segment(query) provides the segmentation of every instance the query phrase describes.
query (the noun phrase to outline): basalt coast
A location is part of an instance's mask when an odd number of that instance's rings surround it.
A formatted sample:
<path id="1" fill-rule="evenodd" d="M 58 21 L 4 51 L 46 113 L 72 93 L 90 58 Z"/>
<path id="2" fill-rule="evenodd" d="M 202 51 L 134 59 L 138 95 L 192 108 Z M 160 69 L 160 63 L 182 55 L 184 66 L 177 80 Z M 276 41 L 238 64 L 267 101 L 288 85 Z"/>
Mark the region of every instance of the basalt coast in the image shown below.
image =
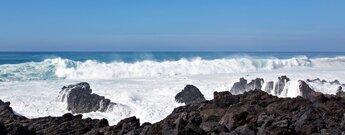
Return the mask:
<path id="1" fill-rule="evenodd" d="M 300 96 L 293 98 L 280 98 L 267 93 L 279 93 L 284 92 L 283 87 L 290 80 L 285 76 L 281 76 L 276 84 L 272 83 L 263 87 L 263 79 L 258 78 L 248 83 L 243 77 L 239 82 L 234 84 L 230 91 L 214 92 L 212 100 L 206 100 L 204 96 L 195 85 L 187 85 L 181 92 L 176 94 L 175 98 L 176 102 L 187 104 L 176 108 L 167 117 L 156 123 L 152 123 L 142 122 L 134 116 L 122 120 L 115 125 L 109 125 L 107 119 L 93 119 L 89 118 L 83 119 L 81 113 L 96 111 L 105 111 L 111 109 L 115 106 L 127 107 L 124 105 L 116 103 L 111 101 L 103 96 L 93 93 L 89 84 L 85 82 L 64 86 L 58 96 L 58 100 L 66 101 L 68 105 L 67 109 L 71 112 L 59 117 L 52 117 L 50 116 L 30 119 L 15 112 L 11 107 L 11 103 L 0 100 L 0 135 L 41 135 L 50 134 L 55 135 L 59 134 L 68 135 L 70 134 L 77 135 L 81 134 L 90 135 L 197 135 L 284 135 L 295 134 L 308 135 L 312 134 L 317 135 L 345 135 L 345 93 L 340 86 L 335 96 L 314 91 L 306 82 L 302 80 L 298 81 L 298 88 Z M 310 81 L 319 81 L 319 79 L 315 79 Z M 335 81 L 331 83 L 339 83 Z"/>

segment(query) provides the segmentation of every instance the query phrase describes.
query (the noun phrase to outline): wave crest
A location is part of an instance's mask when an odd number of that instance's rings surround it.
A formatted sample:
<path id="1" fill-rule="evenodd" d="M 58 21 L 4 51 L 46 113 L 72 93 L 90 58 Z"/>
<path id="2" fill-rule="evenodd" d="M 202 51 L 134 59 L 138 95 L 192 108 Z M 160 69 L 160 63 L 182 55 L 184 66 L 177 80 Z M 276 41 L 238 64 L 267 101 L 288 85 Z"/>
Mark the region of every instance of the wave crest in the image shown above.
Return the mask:
<path id="1" fill-rule="evenodd" d="M 345 57 L 323 58 L 309 58 L 305 56 L 300 56 L 298 57 L 293 57 L 288 59 L 268 58 L 261 58 L 263 59 L 249 57 L 235 58 L 228 58 L 209 60 L 205 60 L 200 58 L 188 59 L 182 59 L 175 61 L 164 61 L 160 62 L 151 60 L 138 61 L 133 63 L 127 63 L 119 61 L 109 63 L 94 61 L 96 60 L 76 61 L 59 58 L 51 59 L 47 59 L 42 62 L 32 62 L 17 64 L 10 64 L 0 65 L 0 81 L 10 81 L 35 80 L 58 79 L 111 79 L 115 78 L 138 77 L 161 76 L 187 75 L 210 74 L 231 73 L 263 71 L 282 69 L 321 68 L 321 69 L 338 68 L 345 68 Z"/>

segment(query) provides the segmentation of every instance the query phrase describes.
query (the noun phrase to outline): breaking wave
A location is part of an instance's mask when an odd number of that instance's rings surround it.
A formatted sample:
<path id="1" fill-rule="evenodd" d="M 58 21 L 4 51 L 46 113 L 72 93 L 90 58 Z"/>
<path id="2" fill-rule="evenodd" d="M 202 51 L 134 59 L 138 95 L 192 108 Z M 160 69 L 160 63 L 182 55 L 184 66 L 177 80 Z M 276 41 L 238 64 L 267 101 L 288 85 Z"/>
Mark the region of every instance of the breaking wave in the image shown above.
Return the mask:
<path id="1" fill-rule="evenodd" d="M 41 62 L 31 62 L 16 64 L 6 64 L 0 65 L 0 81 L 14 81 L 37 80 L 62 79 L 111 79 L 116 78 L 139 77 L 162 76 L 188 75 L 209 74 L 232 73 L 239 73 L 276 70 L 295 70 L 309 68 L 326 70 L 328 69 L 332 70 L 343 69 L 345 68 L 345 56 L 341 56 L 329 58 L 309 58 L 305 56 L 299 56 L 286 59 L 273 58 L 254 58 L 250 57 L 234 58 L 227 58 L 208 60 L 203 59 L 198 57 L 193 59 L 182 59 L 174 61 L 160 61 L 146 60 L 129 63 L 120 61 L 116 61 L 108 63 L 104 62 L 100 62 L 95 60 L 77 61 L 59 58 L 47 59 Z"/>

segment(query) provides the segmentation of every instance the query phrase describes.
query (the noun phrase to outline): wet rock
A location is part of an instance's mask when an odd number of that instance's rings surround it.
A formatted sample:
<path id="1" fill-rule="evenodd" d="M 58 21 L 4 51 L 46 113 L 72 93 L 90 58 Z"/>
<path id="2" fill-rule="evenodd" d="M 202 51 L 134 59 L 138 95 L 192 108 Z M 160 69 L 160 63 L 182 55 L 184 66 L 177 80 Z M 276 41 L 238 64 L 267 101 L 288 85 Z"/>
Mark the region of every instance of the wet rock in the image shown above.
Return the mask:
<path id="1" fill-rule="evenodd" d="M 272 81 L 269 82 L 268 81 L 264 90 L 265 92 L 270 93 L 271 93 L 274 87 L 274 82 Z"/>
<path id="2" fill-rule="evenodd" d="M 27 119 L 23 116 L 20 116 L 16 114 L 10 106 L 10 102 L 3 102 L 1 99 L 0 102 L 0 122 L 3 121 L 5 121 L 13 119 L 19 119 L 17 120 Z"/>
<path id="3" fill-rule="evenodd" d="M 337 92 L 342 92 L 342 86 L 339 86 L 337 90 Z"/>
<path id="4" fill-rule="evenodd" d="M 84 82 L 76 84 L 63 87 L 58 98 L 61 101 L 66 101 L 67 103 L 67 109 L 73 113 L 85 113 L 98 111 L 105 112 L 107 109 L 112 107 L 117 104 L 112 102 L 104 97 L 96 94 L 93 94 L 89 84 L 85 82 Z"/>
<path id="5" fill-rule="evenodd" d="M 329 82 L 325 80 L 321 80 L 318 78 L 316 79 L 312 79 L 314 80 L 309 79 L 305 80 L 308 82 L 315 83 L 320 83 L 325 84 L 323 83 L 328 83 L 332 85 L 341 85 L 340 81 L 336 80 L 332 81 Z"/>
<path id="6" fill-rule="evenodd" d="M 242 79 L 241 77 L 239 82 L 235 82 L 232 87 L 230 91 L 230 92 L 234 94 L 238 94 L 242 93 L 246 90 L 247 80 L 243 78 Z"/>
<path id="7" fill-rule="evenodd" d="M 153 124 L 147 123 L 140 125 L 140 121 L 136 117 L 132 117 L 121 120 L 118 124 L 111 126 L 108 125 L 108 121 L 104 119 L 100 120 L 88 118 L 81 120 L 81 115 L 65 114 L 61 117 L 46 117 L 31 119 L 18 119 L 16 116 L 8 118 L 3 117 L 14 115 L 12 110 L 9 106 L 9 103 L 0 102 L 0 114 L 5 114 L 0 116 L 0 133 L 5 132 L 18 134 L 22 133 L 43 134 L 73 134 L 78 135 L 82 134 L 91 135 L 120 135 L 124 134 L 131 135 L 222 135 L 252 135 L 256 134 L 263 135 L 272 134 L 270 135 L 280 134 L 284 135 L 289 134 L 344 134 L 345 128 L 345 102 L 344 98 L 334 95 L 325 95 L 321 94 L 317 96 L 316 100 L 312 100 L 301 97 L 291 98 L 280 98 L 270 95 L 265 92 L 258 90 L 253 90 L 237 95 L 232 95 L 229 91 L 223 92 L 214 92 L 214 98 L 213 100 L 190 104 L 176 108 L 172 113 L 162 120 Z M 300 81 L 300 87 L 302 94 L 306 97 L 314 97 L 314 93 L 305 82 Z M 323 102 L 320 102 L 321 98 Z"/>
<path id="8" fill-rule="evenodd" d="M 343 90 L 342 86 L 339 86 L 337 90 L 337 91 L 336 95 L 340 97 L 345 98 L 345 92 Z"/>
<path id="9" fill-rule="evenodd" d="M 262 86 L 264 83 L 264 79 L 260 78 L 257 78 L 251 81 L 251 82 L 246 85 L 246 91 L 253 90 L 257 90 L 255 89 L 260 90 L 261 90 Z"/>
<path id="10" fill-rule="evenodd" d="M 282 92 L 287 82 L 291 80 L 286 76 L 280 76 L 282 77 L 278 77 L 278 80 L 275 84 L 275 92 L 274 90 L 275 94 L 276 95 L 280 95 Z"/>
<path id="11" fill-rule="evenodd" d="M 175 100 L 180 103 L 184 103 L 188 104 L 193 103 L 198 103 L 206 100 L 204 96 L 197 87 L 196 87 L 192 85 L 186 85 L 184 89 L 175 96 Z"/>
<path id="12" fill-rule="evenodd" d="M 299 85 L 299 89 L 301 93 L 301 96 L 308 99 L 311 98 L 313 92 L 314 92 L 316 91 L 312 90 L 306 82 L 300 80 L 298 81 Z"/>
<path id="13" fill-rule="evenodd" d="M 337 80 L 333 80 L 335 81 L 330 82 L 330 84 L 335 85 L 340 85 L 341 83 Z"/>
<path id="14" fill-rule="evenodd" d="M 310 100 L 314 101 L 319 100 L 319 101 L 321 100 L 325 100 L 321 98 L 323 98 L 323 94 L 319 92 L 316 92 L 312 89 L 311 89 L 307 83 L 301 80 L 297 81 L 299 82 L 299 89 L 302 97 L 303 97 Z"/>
<path id="15" fill-rule="evenodd" d="M 318 78 L 312 80 L 311 79 L 307 79 L 307 82 L 320 82 L 322 81 Z"/>
<path id="16" fill-rule="evenodd" d="M 247 80 L 243 79 L 245 78 L 240 78 L 240 81 L 235 83 L 234 84 L 230 91 L 233 94 L 241 94 L 247 91 L 259 89 L 261 89 L 264 82 L 265 81 L 261 78 L 257 78 L 253 80 L 247 84 Z"/>

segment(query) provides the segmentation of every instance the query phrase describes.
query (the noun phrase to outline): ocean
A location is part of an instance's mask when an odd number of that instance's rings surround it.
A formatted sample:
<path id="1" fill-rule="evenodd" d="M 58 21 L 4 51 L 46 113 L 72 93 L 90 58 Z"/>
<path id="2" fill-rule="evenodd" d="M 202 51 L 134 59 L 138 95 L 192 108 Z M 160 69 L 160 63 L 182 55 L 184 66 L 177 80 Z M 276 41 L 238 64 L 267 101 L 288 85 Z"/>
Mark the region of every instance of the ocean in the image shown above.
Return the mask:
<path id="1" fill-rule="evenodd" d="M 284 89 L 283 95 L 276 95 L 282 97 L 295 97 L 299 95 L 296 87 L 298 80 L 314 79 L 319 78 L 329 81 L 338 80 L 345 84 L 345 52 L 300 52 L 296 53 L 288 52 L 0 52 L 0 99 L 4 101 L 10 101 L 13 108 L 17 113 L 32 118 L 46 116 L 59 116 L 68 112 L 66 103 L 57 100 L 59 92 L 63 86 L 79 82 L 89 82 L 94 93 L 104 96 L 114 102 L 124 104 L 129 108 L 119 108 L 106 112 L 99 112 L 85 113 L 82 117 L 101 118 L 107 118 L 112 125 L 123 118 L 136 115 L 143 122 L 156 122 L 166 117 L 175 107 L 183 105 L 174 101 L 174 96 L 188 84 L 196 85 L 207 99 L 213 99 L 213 91 L 225 91 L 231 89 L 232 85 L 242 77 L 250 80 L 259 77 L 266 81 L 276 81 L 279 76 L 286 75 L 292 80 Z M 335 94 L 339 85 L 327 83 L 308 83 L 314 90 L 328 94 Z"/>

